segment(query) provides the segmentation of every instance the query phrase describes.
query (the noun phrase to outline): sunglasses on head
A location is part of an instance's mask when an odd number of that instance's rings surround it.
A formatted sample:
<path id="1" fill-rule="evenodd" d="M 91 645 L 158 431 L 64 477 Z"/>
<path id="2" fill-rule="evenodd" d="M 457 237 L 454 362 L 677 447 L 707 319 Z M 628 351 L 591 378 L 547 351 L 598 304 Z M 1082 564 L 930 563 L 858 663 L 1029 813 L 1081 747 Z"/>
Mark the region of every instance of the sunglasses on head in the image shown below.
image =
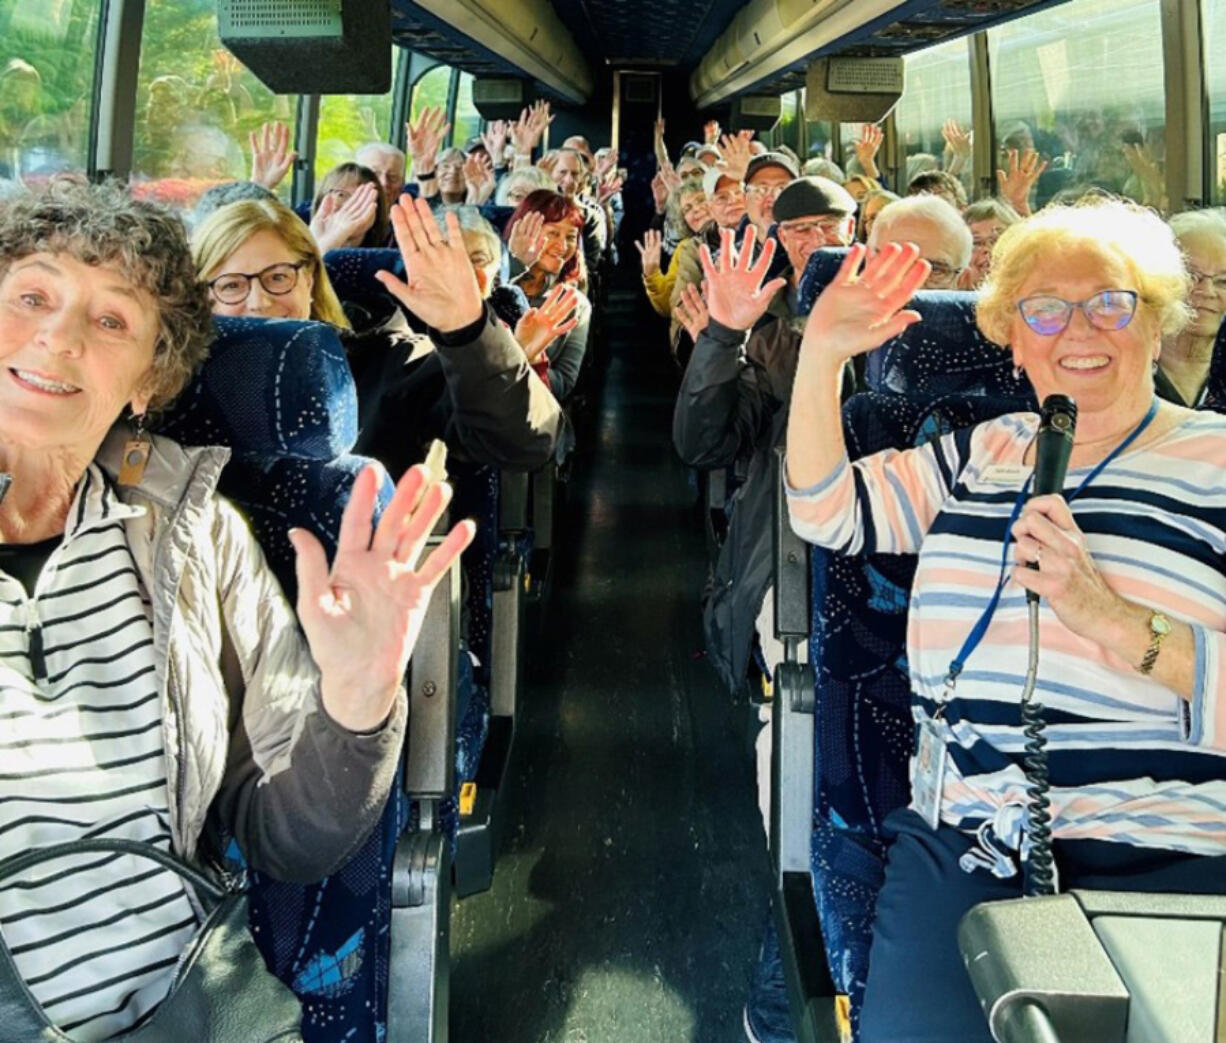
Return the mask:
<path id="1" fill-rule="evenodd" d="M 1139 295 L 1132 290 L 1103 290 L 1084 300 L 1074 302 L 1052 295 L 1038 295 L 1025 298 L 1018 303 L 1018 310 L 1029 328 L 1041 336 L 1053 336 L 1063 331 L 1069 324 L 1074 309 L 1080 309 L 1090 324 L 1099 330 L 1112 331 L 1126 327 L 1134 317 Z"/>

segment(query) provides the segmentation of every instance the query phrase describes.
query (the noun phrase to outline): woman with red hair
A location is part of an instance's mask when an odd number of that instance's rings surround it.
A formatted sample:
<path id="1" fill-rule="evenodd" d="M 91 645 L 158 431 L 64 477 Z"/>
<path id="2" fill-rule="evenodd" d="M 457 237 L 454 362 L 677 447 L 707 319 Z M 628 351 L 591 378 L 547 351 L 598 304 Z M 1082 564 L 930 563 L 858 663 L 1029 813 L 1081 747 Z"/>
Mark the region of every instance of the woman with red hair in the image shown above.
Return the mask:
<path id="1" fill-rule="evenodd" d="M 513 279 L 525 293 L 532 307 L 539 308 L 552 288 L 559 283 L 572 283 L 578 291 L 574 313 L 577 324 L 563 336 L 559 336 L 546 350 L 550 365 L 550 388 L 561 403 L 573 392 L 581 370 L 590 328 L 591 305 L 582 290 L 586 282 L 581 243 L 584 224 L 583 213 L 578 206 L 557 192 L 541 189 L 530 193 L 519 205 L 507 223 L 505 235 L 514 266 L 522 269 Z"/>

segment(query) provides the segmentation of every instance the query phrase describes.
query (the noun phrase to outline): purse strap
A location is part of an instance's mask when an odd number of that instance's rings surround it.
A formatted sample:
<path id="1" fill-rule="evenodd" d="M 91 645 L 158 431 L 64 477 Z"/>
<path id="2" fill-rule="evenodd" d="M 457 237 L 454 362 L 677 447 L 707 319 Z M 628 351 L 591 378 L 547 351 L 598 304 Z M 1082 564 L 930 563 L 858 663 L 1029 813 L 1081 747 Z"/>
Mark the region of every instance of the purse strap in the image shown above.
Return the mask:
<path id="1" fill-rule="evenodd" d="M 238 887 L 221 887 L 210 877 L 175 854 L 163 851 L 151 844 L 119 838 L 89 838 L 44 846 L 0 860 L 0 884 L 11 877 L 50 860 L 68 855 L 90 853 L 123 853 L 151 860 L 170 870 L 193 885 L 198 891 L 220 903 Z"/>

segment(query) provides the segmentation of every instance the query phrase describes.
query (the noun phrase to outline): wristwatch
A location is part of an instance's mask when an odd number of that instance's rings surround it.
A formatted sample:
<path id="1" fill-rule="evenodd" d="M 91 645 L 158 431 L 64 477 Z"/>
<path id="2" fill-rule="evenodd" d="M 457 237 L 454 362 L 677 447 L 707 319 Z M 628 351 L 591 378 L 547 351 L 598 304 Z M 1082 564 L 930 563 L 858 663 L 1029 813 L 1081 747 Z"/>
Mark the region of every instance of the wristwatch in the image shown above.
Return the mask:
<path id="1" fill-rule="evenodd" d="M 1149 675 L 1152 671 L 1160 651 L 1161 643 L 1172 630 L 1171 622 L 1162 612 L 1154 611 L 1150 615 L 1148 623 L 1151 636 L 1150 643 L 1139 667 L 1139 672 L 1143 675 Z"/>

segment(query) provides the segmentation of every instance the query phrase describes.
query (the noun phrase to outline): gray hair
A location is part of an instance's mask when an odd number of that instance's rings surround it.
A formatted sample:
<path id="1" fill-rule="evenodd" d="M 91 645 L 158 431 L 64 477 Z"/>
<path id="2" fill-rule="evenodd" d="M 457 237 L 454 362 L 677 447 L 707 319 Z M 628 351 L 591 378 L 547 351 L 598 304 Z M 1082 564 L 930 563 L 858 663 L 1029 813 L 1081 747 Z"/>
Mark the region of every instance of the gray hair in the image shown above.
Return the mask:
<path id="1" fill-rule="evenodd" d="M 505 206 L 513 205 L 509 202 L 509 194 L 517 185 L 522 184 L 529 186 L 530 190 L 547 189 L 556 191 L 556 184 L 546 172 L 538 167 L 533 166 L 516 169 L 510 172 L 498 184 L 495 196 L 496 205 Z"/>
<path id="2" fill-rule="evenodd" d="M 973 238 L 966 223 L 956 209 L 943 198 L 935 195 L 922 194 L 904 198 L 888 204 L 880 210 L 870 233 L 870 246 L 876 248 L 882 240 L 891 241 L 890 234 L 897 225 L 907 221 L 922 221 L 937 226 L 941 231 L 946 244 L 950 246 L 956 267 L 963 270 L 969 262 L 973 251 Z"/>
<path id="3" fill-rule="evenodd" d="M 114 265 L 131 285 L 150 294 L 157 306 L 158 320 L 150 389 L 150 408 L 156 410 L 171 403 L 207 356 L 212 337 L 212 315 L 207 289 L 196 272 L 184 224 L 178 215 L 161 205 L 133 198 L 122 184 L 84 185 L 64 181 L 51 183 L 44 191 L 14 199 L 0 209 L 0 279 L 5 278 L 12 263 L 36 253 L 66 254 L 88 265 Z"/>
<path id="4" fill-rule="evenodd" d="M 843 170 L 831 160 L 823 157 L 817 157 L 806 161 L 802 168 L 802 176 L 822 176 L 842 185 L 846 178 Z"/>
<path id="5" fill-rule="evenodd" d="M 1197 244 L 1202 244 L 1220 253 L 1226 252 L 1226 216 L 1220 208 L 1185 211 L 1174 215 L 1167 221 L 1181 247 Z"/>
<path id="6" fill-rule="evenodd" d="M 682 211 L 685 200 L 688 196 L 696 195 L 705 198 L 705 193 L 701 184 L 693 182 L 683 183 L 670 193 L 666 205 L 666 214 L 665 221 L 668 229 L 676 239 L 680 240 L 689 237 L 692 233 L 683 216 Z"/>
<path id="7" fill-rule="evenodd" d="M 497 270 L 502 257 L 502 243 L 496 231 L 475 206 L 467 205 L 442 206 L 437 212 L 436 217 L 440 227 L 445 231 L 446 227 L 444 214 L 451 212 L 457 216 L 462 234 L 466 241 L 473 237 L 484 241 L 492 260 L 489 267 L 493 270 Z"/>
<path id="8" fill-rule="evenodd" d="M 275 193 L 253 181 L 233 181 L 210 187 L 201 195 L 192 212 L 190 222 L 193 227 L 201 222 L 216 210 L 231 203 L 250 199 L 279 201 Z"/>
<path id="9" fill-rule="evenodd" d="M 360 164 L 363 154 L 372 154 L 389 156 L 399 160 L 402 164 L 407 160 L 404 151 L 386 142 L 371 141 L 361 145 L 355 152 L 355 158 Z"/>

